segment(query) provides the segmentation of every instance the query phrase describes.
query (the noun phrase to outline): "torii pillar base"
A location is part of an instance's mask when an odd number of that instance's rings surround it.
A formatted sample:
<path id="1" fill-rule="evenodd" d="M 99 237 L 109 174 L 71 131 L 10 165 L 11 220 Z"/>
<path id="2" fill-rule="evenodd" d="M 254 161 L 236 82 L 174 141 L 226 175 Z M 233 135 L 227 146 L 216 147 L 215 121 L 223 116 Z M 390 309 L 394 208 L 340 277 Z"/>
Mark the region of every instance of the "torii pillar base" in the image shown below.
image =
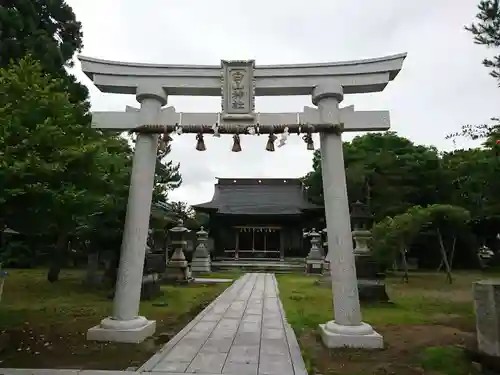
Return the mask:
<path id="1" fill-rule="evenodd" d="M 146 318 L 140 316 L 130 321 L 126 321 L 116 320 L 112 318 L 106 318 L 98 325 L 91 328 L 87 331 L 87 340 L 94 341 L 128 343 L 140 343 L 155 333 L 156 327 L 156 321 L 147 320 Z"/>
<path id="2" fill-rule="evenodd" d="M 327 322 L 329 323 L 319 325 L 320 333 L 323 343 L 328 348 L 341 348 L 346 347 L 350 348 L 373 349 L 380 349 L 384 348 L 384 344 L 383 337 L 378 333 L 369 325 L 365 323 L 355 326 L 350 326 L 338 325 L 333 321 Z"/>

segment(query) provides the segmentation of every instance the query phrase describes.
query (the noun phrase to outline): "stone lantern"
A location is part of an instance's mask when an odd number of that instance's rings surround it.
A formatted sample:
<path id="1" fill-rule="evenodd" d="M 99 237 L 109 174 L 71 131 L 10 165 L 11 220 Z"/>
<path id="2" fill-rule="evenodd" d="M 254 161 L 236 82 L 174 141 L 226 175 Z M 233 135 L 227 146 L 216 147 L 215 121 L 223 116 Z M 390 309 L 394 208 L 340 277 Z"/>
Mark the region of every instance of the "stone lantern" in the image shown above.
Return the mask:
<path id="1" fill-rule="evenodd" d="M 369 213 L 366 206 L 359 201 L 352 204 L 351 212 L 351 216 L 353 227 L 352 235 L 355 243 L 354 252 L 357 255 L 369 254 L 370 250 L 368 246 L 368 242 L 371 238 L 371 232 L 367 229 L 373 217 Z"/>
<path id="2" fill-rule="evenodd" d="M 379 270 L 379 266 L 373 258 L 371 250 L 369 247 L 369 242 L 371 238 L 371 232 L 368 228 L 372 220 L 372 216 L 369 212 L 367 206 L 358 201 L 351 205 L 351 217 L 354 230 L 352 232 L 353 237 L 355 244 L 354 251 L 359 294 L 360 301 L 370 303 L 389 302 L 385 287 L 385 275 Z"/>
<path id="3" fill-rule="evenodd" d="M 197 245 L 193 255 L 193 258 L 191 264 L 191 269 L 194 274 L 211 273 L 211 262 L 208 248 L 207 244 L 208 240 L 208 234 L 202 226 L 196 234 L 197 238 Z"/>
<path id="4" fill-rule="evenodd" d="M 186 234 L 190 231 L 186 228 L 185 228 L 181 219 L 179 219 L 177 225 L 173 228 L 169 230 L 172 248 L 174 249 L 173 253 L 167 264 L 167 270 L 165 276 L 166 281 L 180 283 L 184 283 L 192 281 L 191 273 L 189 269 L 187 261 L 184 254 L 184 249 L 187 243 Z"/>
<path id="5" fill-rule="evenodd" d="M 308 236 L 310 239 L 311 244 L 311 248 L 309 253 L 306 259 L 306 274 L 321 274 L 323 270 L 323 259 L 324 257 L 321 248 L 321 234 L 317 232 L 314 227 L 309 233 Z"/>

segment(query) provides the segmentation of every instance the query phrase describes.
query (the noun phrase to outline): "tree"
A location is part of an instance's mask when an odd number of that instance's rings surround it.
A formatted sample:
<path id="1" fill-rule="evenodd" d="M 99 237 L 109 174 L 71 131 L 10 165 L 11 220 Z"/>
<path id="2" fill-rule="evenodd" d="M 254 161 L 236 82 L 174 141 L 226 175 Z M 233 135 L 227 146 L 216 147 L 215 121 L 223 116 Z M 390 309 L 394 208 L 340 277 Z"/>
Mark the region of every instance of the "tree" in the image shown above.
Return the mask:
<path id="1" fill-rule="evenodd" d="M 479 12 L 476 16 L 477 22 L 465 27 L 465 29 L 471 32 L 474 36 L 474 42 L 477 44 L 484 45 L 490 48 L 496 48 L 500 47 L 500 0 L 481 0 L 478 6 Z M 500 81 L 500 54 L 491 59 L 487 58 L 483 60 L 483 65 L 491 69 L 490 75 Z"/>
<path id="2" fill-rule="evenodd" d="M 180 201 L 172 201 L 167 203 L 168 210 L 177 218 L 182 220 L 193 219 L 195 215 L 194 211 L 186 202 Z"/>
<path id="3" fill-rule="evenodd" d="M 57 280 L 59 271 L 67 251 L 69 237 L 77 234 L 77 230 L 83 226 L 91 215 L 114 206 L 116 198 L 123 195 L 123 188 L 116 184 L 118 176 L 125 172 L 120 167 L 130 154 L 124 142 L 116 138 L 102 137 L 100 133 L 78 122 L 83 111 L 78 105 L 85 107 L 86 103 L 71 103 L 68 94 L 60 91 L 61 79 L 43 73 L 42 66 L 29 57 L 5 69 L 0 69 L 0 120 L 3 124 L 0 136 L 0 181 L 3 188 L 0 193 L 3 210 L 2 215 L 4 224 L 23 233 L 42 234 L 54 237 L 56 241 L 51 268 L 48 277 L 51 282 Z"/>
<path id="4" fill-rule="evenodd" d="M 399 255 L 403 266 L 405 283 L 409 278 L 408 273 L 407 252 L 412 245 L 422 226 L 426 219 L 425 213 L 422 211 L 420 206 L 414 206 L 404 213 L 391 218 L 387 217 L 373 226 L 372 231 L 371 247 L 374 255 L 378 262 L 387 267 L 391 265 Z"/>
<path id="5" fill-rule="evenodd" d="M 90 125 L 90 119 L 88 97 L 88 89 L 77 81 L 75 77 L 67 73 L 64 67 L 73 66 L 73 56 L 83 48 L 83 37 L 81 29 L 81 23 L 77 21 L 72 8 L 63 0 L 11 0 L 3 3 L 0 9 L 0 67 L 6 67 L 11 62 L 18 62 L 26 56 L 30 55 L 39 62 L 43 71 L 60 78 L 61 90 L 67 92 L 72 103 L 86 102 L 86 106 L 78 105 L 80 111 L 74 113 L 80 115 L 77 123 Z"/>
<path id="6" fill-rule="evenodd" d="M 179 171 L 180 167 L 179 163 L 175 164 L 170 160 L 167 161 L 167 157 L 171 151 L 171 147 L 170 143 L 160 138 L 157 154 L 157 162 L 155 172 L 155 182 L 153 194 L 153 202 L 161 202 L 166 203 L 169 191 L 180 186 L 182 182 L 182 179 Z"/>
<path id="7" fill-rule="evenodd" d="M 474 38 L 474 43 L 485 46 L 488 48 L 498 49 L 500 46 L 500 0 L 481 0 L 478 5 L 479 12 L 476 15 L 477 21 L 464 28 L 473 34 Z M 500 118 L 492 117 L 493 124 L 467 125 L 463 126 L 460 132 L 447 136 L 450 138 L 458 136 L 463 136 L 474 139 L 485 139 L 485 146 L 494 147 L 495 141 L 500 139 Z M 500 54 L 490 58 L 483 59 L 483 65 L 490 69 L 490 75 L 498 81 L 500 87 Z"/>
<path id="8" fill-rule="evenodd" d="M 490 150 L 483 148 L 474 148 L 467 150 L 456 150 L 452 152 L 443 153 L 442 158 L 443 173 L 446 184 L 446 202 L 453 205 L 463 207 L 470 211 L 472 216 L 477 219 L 484 218 L 497 214 L 500 210 L 500 197 L 498 194 L 500 187 L 500 182 L 498 178 L 499 166 L 498 161 Z"/>
<path id="9" fill-rule="evenodd" d="M 0 10 L 0 36 L 2 43 L 0 43 L 0 67 L 5 67 L 12 61 L 19 61 L 29 53 L 37 60 L 39 60 L 43 70 L 49 71 L 53 73 L 60 72 L 64 66 L 70 65 L 75 52 L 81 51 L 83 46 L 81 24 L 76 19 L 72 9 L 64 0 L 11 0 L 2 3 Z"/>
<path id="10" fill-rule="evenodd" d="M 67 113 L 74 125 L 68 133 L 68 140 L 72 135 L 82 151 L 81 155 L 62 153 L 57 155 L 59 163 L 75 163 L 75 175 L 87 168 L 91 161 L 99 162 L 94 166 L 97 171 L 91 172 L 92 176 L 87 176 L 83 173 L 79 182 L 74 177 L 72 181 L 59 180 L 64 184 L 72 186 L 79 195 L 81 206 L 89 210 L 89 214 L 81 216 L 76 212 L 69 222 L 74 229 L 71 234 L 73 243 L 91 254 L 101 248 L 111 248 L 118 255 L 122 235 L 130 177 L 131 151 L 126 141 L 117 134 L 100 132 L 90 128 L 90 116 L 87 88 L 66 71 L 65 67 L 72 66 L 73 56 L 83 47 L 81 25 L 76 19 L 71 7 L 63 0 L 14 0 L 0 6 L 0 68 L 6 68 L 10 62 L 21 63 L 27 54 L 39 62 L 37 69 L 51 76 L 50 94 L 67 93 L 66 97 L 73 105 L 71 114 Z M 169 150 L 159 154 L 154 195 L 154 201 L 165 200 L 167 191 L 181 183 L 178 166 L 164 160 Z M 47 123 L 36 117 L 37 111 L 29 119 L 23 109 L 20 113 L 10 113 L 11 117 L 20 116 L 18 123 L 30 121 L 32 125 L 37 124 L 37 134 L 50 134 L 51 127 L 66 126 L 66 120 L 59 123 L 63 116 L 48 119 Z M 47 142 L 39 145 L 28 138 L 24 140 L 26 148 L 32 151 L 49 166 L 53 163 L 52 156 L 45 148 L 49 147 Z M 23 225 L 22 219 L 18 221 L 18 216 L 30 214 L 23 208 L 24 200 L 15 201 L 9 196 L 10 207 L 8 220 Z M 55 257 L 49 279 L 55 280 L 63 258 Z M 31 173 L 32 182 L 44 181 L 47 177 L 36 168 Z M 66 210 L 65 216 L 69 217 L 74 207 L 60 201 L 60 211 Z M 0 230 L 7 220 L 7 206 L 1 206 L 4 212 L 0 212 Z M 32 207 L 30 213 L 40 215 L 45 212 L 45 208 Z M 62 239 L 58 249 L 67 248 L 68 241 Z M 20 100 L 18 96 L 6 98 L 4 102 Z M 65 145 L 53 143 L 51 147 L 64 149 Z M 18 141 L 12 137 L 5 137 L 4 142 Z M 51 217 L 46 217 L 47 222 L 41 224 L 47 226 Z M 77 200 L 75 195 L 70 201 L 76 204 Z M 8 171 L 12 175 L 16 175 L 17 171 Z M 15 165 L 11 159 L 6 164 Z M 54 106 L 64 107 L 60 102 Z M 95 202 L 95 197 L 100 197 L 99 202 Z M 92 206 L 87 199 L 97 204 Z M 94 176 L 101 181 L 93 181 Z M 39 230 L 47 230 L 43 225 Z M 84 154 L 88 158 L 83 162 Z"/>
<path id="11" fill-rule="evenodd" d="M 425 205 L 438 202 L 442 199 L 441 195 L 442 173 L 439 155 L 435 148 L 416 145 L 407 139 L 399 136 L 394 132 L 372 133 L 356 137 L 350 142 L 344 142 L 344 155 L 349 202 L 362 201 L 369 203 L 377 221 L 387 216 L 393 216 L 404 211 L 414 205 Z M 308 196 L 315 203 L 323 204 L 320 151 L 314 153 L 313 164 L 313 170 L 304 178 L 304 182 L 308 189 Z"/>
<path id="12" fill-rule="evenodd" d="M 438 268 L 438 272 L 444 264 L 448 280 L 451 285 L 452 281 L 452 276 L 451 271 L 455 254 L 457 240 L 457 236 L 463 231 L 467 229 L 467 225 L 470 219 L 470 212 L 461 207 L 449 205 L 433 205 L 425 208 L 425 213 L 428 217 L 428 222 L 424 224 L 434 226 L 439 243 L 439 249 L 441 253 L 442 260 Z M 445 243 L 445 235 L 452 241 L 448 241 L 448 247 Z"/>
<path id="13" fill-rule="evenodd" d="M 452 284 L 452 276 L 451 272 L 458 236 L 465 231 L 470 220 L 470 214 L 465 208 L 449 205 L 434 204 L 426 207 L 414 206 L 404 213 L 391 218 L 387 218 L 372 227 L 372 247 L 376 258 L 383 261 L 386 266 L 395 259 L 400 253 L 405 270 L 405 278 L 408 279 L 408 270 L 406 264 L 406 252 L 424 230 L 429 229 L 435 232 L 442 263 L 445 267 L 448 282 Z"/>

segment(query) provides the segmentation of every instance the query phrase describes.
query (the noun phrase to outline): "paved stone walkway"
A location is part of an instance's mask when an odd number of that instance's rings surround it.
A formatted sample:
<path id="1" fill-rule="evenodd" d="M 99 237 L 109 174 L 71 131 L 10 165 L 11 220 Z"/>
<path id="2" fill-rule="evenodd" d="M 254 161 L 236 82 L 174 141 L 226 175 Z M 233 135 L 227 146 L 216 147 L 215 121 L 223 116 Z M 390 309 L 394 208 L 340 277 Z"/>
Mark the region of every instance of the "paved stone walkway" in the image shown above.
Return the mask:
<path id="1" fill-rule="evenodd" d="M 238 375 L 307 375 L 295 334 L 286 321 L 281 303 L 279 299 L 276 280 L 274 274 L 249 273 L 237 280 L 156 354 L 137 371 L 168 375 L 178 375 L 188 373 L 195 373 L 205 375 L 225 374 Z"/>

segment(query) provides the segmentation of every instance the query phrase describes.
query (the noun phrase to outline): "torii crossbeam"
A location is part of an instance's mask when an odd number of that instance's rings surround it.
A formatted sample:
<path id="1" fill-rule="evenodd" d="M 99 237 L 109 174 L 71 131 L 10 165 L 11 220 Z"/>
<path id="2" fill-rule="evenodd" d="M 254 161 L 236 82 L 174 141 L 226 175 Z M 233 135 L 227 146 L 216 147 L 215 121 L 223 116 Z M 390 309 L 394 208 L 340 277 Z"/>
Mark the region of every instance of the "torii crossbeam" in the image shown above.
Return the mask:
<path id="1" fill-rule="evenodd" d="M 259 125 L 260 133 L 266 134 L 271 133 L 281 133 L 286 126 L 290 132 L 297 132 L 300 126 L 305 132 L 307 128 L 313 131 L 326 131 L 333 128 L 333 124 L 321 123 L 320 118 L 320 113 L 317 108 L 305 107 L 302 112 L 278 113 L 256 113 L 254 121 L 237 122 L 221 120 L 222 113 L 201 113 L 177 112 L 173 106 L 162 108 L 159 113 L 157 122 L 146 124 L 141 123 L 139 109 L 127 106 L 125 112 L 93 112 L 92 127 L 120 131 L 129 131 L 139 129 L 146 133 L 149 128 L 151 133 L 173 132 L 178 126 L 182 127 L 184 133 L 213 133 L 213 124 L 218 124 L 220 133 L 227 134 L 243 134 L 248 133 L 248 128 Z M 389 111 L 355 111 L 353 105 L 340 109 L 340 122 L 343 126 L 343 131 L 382 131 L 390 128 Z"/>

